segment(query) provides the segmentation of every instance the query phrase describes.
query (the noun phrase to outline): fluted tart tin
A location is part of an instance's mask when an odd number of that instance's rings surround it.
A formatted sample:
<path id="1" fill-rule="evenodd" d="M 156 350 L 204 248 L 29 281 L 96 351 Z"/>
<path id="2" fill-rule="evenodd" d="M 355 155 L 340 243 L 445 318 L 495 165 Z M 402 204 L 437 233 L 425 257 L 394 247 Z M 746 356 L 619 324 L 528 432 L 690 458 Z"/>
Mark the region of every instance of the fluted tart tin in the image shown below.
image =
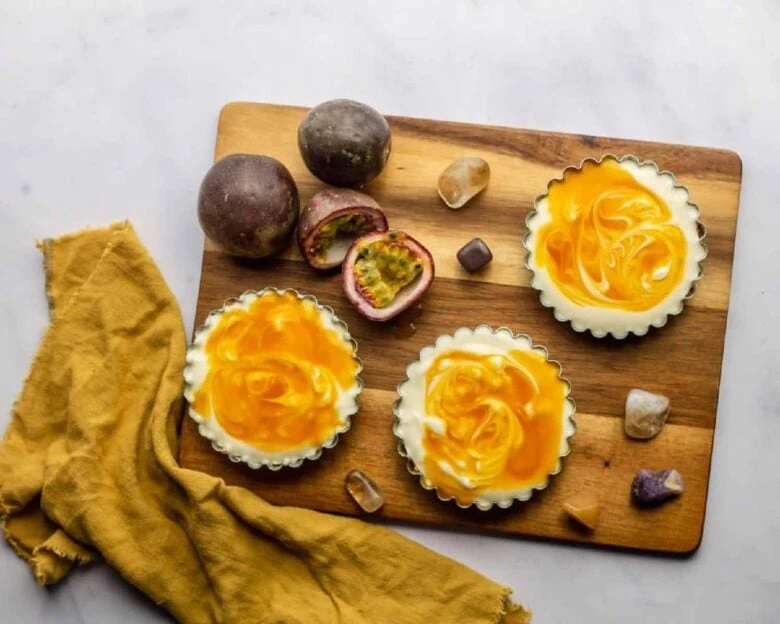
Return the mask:
<path id="1" fill-rule="evenodd" d="M 187 350 L 184 372 L 184 395 L 188 403 L 188 414 L 197 423 L 199 433 L 211 442 L 212 447 L 235 462 L 242 462 L 253 468 L 267 467 L 272 470 L 299 467 L 306 460 L 317 460 L 324 450 L 336 446 L 340 435 L 349 431 L 352 417 L 357 413 L 363 385 L 360 375 L 363 365 L 357 354 L 358 347 L 345 324 L 330 307 L 320 304 L 315 297 L 290 289 L 265 288 L 259 291 L 246 291 L 240 297 L 227 299 L 222 307 L 209 313 Z"/>
<path id="2" fill-rule="evenodd" d="M 620 340 L 631 334 L 642 336 L 652 327 L 663 328 L 669 317 L 681 313 L 686 300 L 693 296 L 696 283 L 701 277 L 707 250 L 704 240 L 707 232 L 700 221 L 700 210 L 691 200 L 687 188 L 678 184 L 672 172 L 662 171 L 653 161 L 641 161 L 635 156 L 618 157 L 610 154 L 598 159 L 584 159 L 580 165 L 566 168 L 560 177 L 549 182 L 545 193 L 536 198 L 533 210 L 526 219 L 527 232 L 523 241 L 526 252 L 526 266 L 532 273 L 531 286 L 539 292 L 542 305 L 551 308 L 557 321 L 567 322 L 578 332 L 590 331 L 598 339 L 608 334 Z"/>
<path id="3" fill-rule="evenodd" d="M 561 472 L 563 458 L 570 453 L 570 440 L 575 432 L 575 404 L 571 397 L 571 384 L 562 374 L 560 363 L 551 359 L 543 346 L 534 344 L 528 335 L 514 333 L 507 327 L 495 329 L 485 324 L 475 328 L 461 327 L 452 334 L 439 336 L 434 345 L 423 347 L 417 360 L 406 367 L 404 380 L 397 387 L 398 396 L 393 405 L 394 419 L 393 432 L 399 440 L 398 451 L 425 490 L 433 490 L 441 501 L 454 500 L 458 506 L 487 510 L 493 507 L 508 508 L 516 501 L 527 501 L 535 491 L 547 487 L 550 477 Z"/>

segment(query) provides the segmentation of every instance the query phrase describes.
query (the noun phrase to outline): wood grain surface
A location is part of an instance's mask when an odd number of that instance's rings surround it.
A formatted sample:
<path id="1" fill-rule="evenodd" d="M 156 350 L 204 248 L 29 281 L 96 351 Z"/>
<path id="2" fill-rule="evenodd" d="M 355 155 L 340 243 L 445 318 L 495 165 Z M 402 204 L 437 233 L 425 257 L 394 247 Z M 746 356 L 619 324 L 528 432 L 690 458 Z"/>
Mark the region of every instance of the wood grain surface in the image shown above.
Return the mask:
<path id="1" fill-rule="evenodd" d="M 353 467 L 367 471 L 382 488 L 387 502 L 376 518 L 450 528 L 514 534 L 678 554 L 692 553 L 699 545 L 703 531 L 729 293 L 742 163 L 733 151 L 406 118 L 389 117 L 394 139 L 391 157 L 385 171 L 364 189 L 384 207 L 392 228 L 405 230 L 429 248 L 435 259 L 438 275 L 412 320 L 417 330 L 411 333 L 408 316 L 382 326 L 359 318 L 342 294 L 339 275 L 316 276 L 303 263 L 294 246 L 273 260 L 249 262 L 229 258 L 206 240 L 195 325 L 228 297 L 267 286 L 292 287 L 314 295 L 347 322 L 365 363 L 362 408 L 338 446 L 302 468 L 275 473 L 251 470 L 212 450 L 189 417 L 183 420 L 179 460 L 184 467 L 206 471 L 249 489 L 273 503 L 298 506 L 347 515 L 360 515 L 357 507 L 344 490 L 344 477 Z M 573 385 L 578 430 L 562 473 L 528 502 L 489 512 L 462 510 L 422 489 L 397 453 L 390 407 L 407 363 L 440 334 L 482 323 L 508 327 L 547 347 Z M 709 251 L 703 278 L 683 314 L 643 338 L 595 339 L 556 321 L 529 286 L 529 273 L 523 267 L 524 220 L 536 197 L 567 166 L 608 153 L 631 154 L 673 172 L 702 210 Z M 230 103 L 220 114 L 215 159 L 237 152 L 271 155 L 287 165 L 298 185 L 302 204 L 324 186 L 308 172 L 298 152 L 296 132 L 306 109 L 268 104 Z M 491 165 L 490 187 L 461 211 L 451 211 L 437 198 L 437 176 L 455 158 L 468 155 L 484 157 Z M 635 441 L 624 436 L 622 416 L 626 393 L 633 386 L 669 395 L 673 411 L 662 433 L 653 441 Z M 678 468 L 688 485 L 682 497 L 656 509 L 637 509 L 630 501 L 630 483 L 638 468 Z M 560 506 L 567 497 L 583 488 L 597 492 L 602 504 L 601 522 L 593 533 L 584 532 L 565 518 Z M 494 262 L 482 273 L 468 276 L 457 263 L 454 252 L 474 236 L 481 236 L 493 250 Z"/>

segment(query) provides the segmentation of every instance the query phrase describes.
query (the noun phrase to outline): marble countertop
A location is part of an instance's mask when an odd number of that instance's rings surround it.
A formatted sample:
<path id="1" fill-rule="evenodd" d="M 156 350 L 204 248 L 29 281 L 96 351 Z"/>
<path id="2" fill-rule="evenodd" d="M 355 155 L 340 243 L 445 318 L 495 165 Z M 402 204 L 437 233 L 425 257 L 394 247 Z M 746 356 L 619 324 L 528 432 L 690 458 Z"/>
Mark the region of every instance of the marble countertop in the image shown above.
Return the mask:
<path id="1" fill-rule="evenodd" d="M 780 4 L 772 0 L 718 3 L 718 10 L 705 10 L 702 2 L 627 3 L 440 1 L 274 1 L 113 3 L 80 1 L 5 3 L 0 8 L 0 265 L 5 288 L 0 309 L 0 427 L 4 425 L 47 320 L 41 261 L 33 240 L 129 216 L 181 303 L 187 327 L 193 322 L 203 238 L 194 213 L 198 183 L 211 162 L 217 111 L 228 100 L 251 100 L 308 105 L 339 96 L 369 102 L 385 113 L 722 147 L 736 150 L 744 161 L 744 176 L 715 446 L 704 536 L 700 550 L 690 559 L 673 559 L 531 541 L 406 528 L 402 532 L 514 588 L 517 598 L 534 607 L 537 623 L 558 622 L 777 622 L 780 611 L 780 347 L 780 246 L 776 235 L 780 228 Z M 19 623 L 148 622 L 169 620 L 103 564 L 80 570 L 51 591 L 39 589 L 25 566 L 4 543 L 0 544 L 0 619 Z"/>

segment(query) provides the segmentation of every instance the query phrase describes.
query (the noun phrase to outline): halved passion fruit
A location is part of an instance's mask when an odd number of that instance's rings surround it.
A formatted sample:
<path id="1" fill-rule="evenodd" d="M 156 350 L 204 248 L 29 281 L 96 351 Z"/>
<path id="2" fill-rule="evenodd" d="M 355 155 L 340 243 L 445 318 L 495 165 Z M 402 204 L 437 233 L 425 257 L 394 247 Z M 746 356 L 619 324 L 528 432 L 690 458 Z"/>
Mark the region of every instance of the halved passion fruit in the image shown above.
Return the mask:
<path id="1" fill-rule="evenodd" d="M 388 228 L 387 220 L 378 203 L 368 195 L 350 189 L 338 188 L 327 188 L 314 195 L 305 206 L 300 215 L 297 236 L 298 245 L 303 257 L 312 268 L 320 270 L 327 270 L 340 266 L 355 239 L 370 232 L 385 232 Z"/>
<path id="2" fill-rule="evenodd" d="M 373 321 L 386 321 L 398 315 L 416 303 L 429 288 L 434 276 L 434 261 L 429 251 L 413 238 L 401 231 L 373 232 L 357 239 L 350 248 L 342 266 L 343 285 L 345 294 L 361 315 Z"/>

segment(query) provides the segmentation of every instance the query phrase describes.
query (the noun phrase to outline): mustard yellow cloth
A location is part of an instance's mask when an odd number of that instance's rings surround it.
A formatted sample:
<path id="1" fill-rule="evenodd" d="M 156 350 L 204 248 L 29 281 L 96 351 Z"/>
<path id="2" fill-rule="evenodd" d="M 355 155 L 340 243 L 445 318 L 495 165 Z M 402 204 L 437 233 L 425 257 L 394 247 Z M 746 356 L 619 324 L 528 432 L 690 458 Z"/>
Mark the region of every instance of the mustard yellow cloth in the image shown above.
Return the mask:
<path id="1" fill-rule="evenodd" d="M 56 583 L 78 564 L 88 563 L 100 556 L 149 597 L 182 622 L 299 623 L 488 624 L 528 622 L 529 612 L 508 602 L 509 590 L 382 527 L 296 508 L 271 506 L 250 492 L 203 473 L 180 468 L 176 463 L 177 427 L 181 412 L 182 370 L 186 340 L 178 305 L 128 222 L 106 227 L 42 242 L 52 319 L 17 402 L 0 450 L 0 516 L 9 544 L 27 561 L 40 585 Z"/>

